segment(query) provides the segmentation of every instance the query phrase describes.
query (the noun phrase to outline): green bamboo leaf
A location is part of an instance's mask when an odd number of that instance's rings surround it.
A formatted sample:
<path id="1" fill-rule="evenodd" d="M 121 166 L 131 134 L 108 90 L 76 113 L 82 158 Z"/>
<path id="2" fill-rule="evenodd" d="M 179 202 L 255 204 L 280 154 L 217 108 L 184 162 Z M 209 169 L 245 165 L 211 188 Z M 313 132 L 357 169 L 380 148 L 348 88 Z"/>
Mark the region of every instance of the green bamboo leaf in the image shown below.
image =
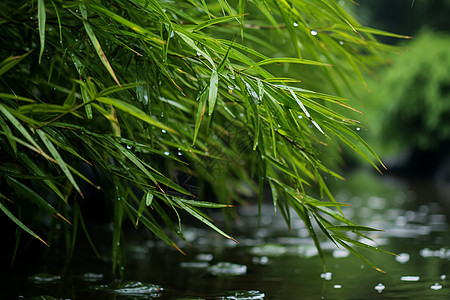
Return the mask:
<path id="1" fill-rule="evenodd" d="M 204 217 L 195 209 L 178 198 L 177 199 L 176 197 L 172 199 L 183 209 L 188 213 L 202 222 L 223 236 L 237 243 L 239 243 L 237 241 L 228 235 L 217 227 Z"/>
<path id="2" fill-rule="evenodd" d="M 186 34 L 181 33 L 180 31 L 184 31 L 179 27 L 177 27 L 181 29 L 177 33 L 178 37 L 179 36 L 192 48 L 201 56 L 202 56 L 207 59 L 213 69 L 216 69 L 216 66 L 210 55 L 206 52 L 200 49 L 189 36 L 187 35 L 191 33 L 185 32 Z"/>
<path id="3" fill-rule="evenodd" d="M 59 30 L 59 41 L 62 47 L 63 44 L 62 39 L 62 25 L 60 16 L 59 11 L 54 1 L 52 0 L 51 0 L 53 7 L 57 17 Z"/>
<path id="4" fill-rule="evenodd" d="M 116 142 L 112 142 L 115 147 L 124 155 L 135 165 L 154 183 L 157 185 L 159 185 L 154 177 L 141 162 L 133 153 L 120 144 Z"/>
<path id="5" fill-rule="evenodd" d="M 30 229 L 23 223 L 17 218 L 8 210 L 6 206 L 5 207 L 1 201 L 0 204 L 0 208 L 10 220 L 11 220 L 18 226 L 23 230 L 46 245 L 47 246 L 49 246 L 46 242 Z"/>
<path id="6" fill-rule="evenodd" d="M 333 236 L 340 239 L 341 240 L 346 241 L 360 247 L 372 250 L 373 251 L 381 252 L 387 254 L 395 256 L 397 256 L 397 254 L 393 253 L 377 247 L 372 246 L 367 244 L 353 239 L 348 237 L 348 236 L 341 234 L 337 233 L 339 234 L 334 234 Z"/>
<path id="7" fill-rule="evenodd" d="M 19 159 L 23 160 L 24 165 L 37 175 L 42 177 L 45 184 L 61 199 L 65 202 L 67 203 L 67 198 L 63 196 L 61 192 L 52 180 L 45 178 L 48 178 L 48 174 L 47 174 L 26 154 L 22 152 L 21 151 L 18 155 Z"/>
<path id="8" fill-rule="evenodd" d="M 85 84 L 80 85 L 80 86 L 83 102 L 84 103 L 86 103 L 85 108 L 87 119 L 92 119 L 93 117 L 92 111 L 92 107 L 90 103 L 91 102 L 91 98 L 87 90 L 87 88 Z"/>
<path id="9" fill-rule="evenodd" d="M 211 116 L 214 110 L 216 103 L 217 96 L 218 90 L 218 74 L 216 70 L 213 70 L 211 74 L 209 89 L 208 104 L 208 115 L 210 115 Z"/>
<path id="10" fill-rule="evenodd" d="M 289 63 L 300 64 L 309 65 L 322 66 L 326 66 L 328 67 L 332 65 L 326 63 L 304 59 L 287 57 L 278 57 L 276 58 L 270 58 L 257 62 L 255 65 L 248 67 L 251 68 L 255 66 L 259 66 L 276 63 Z"/>
<path id="11" fill-rule="evenodd" d="M 217 70 L 218 73 L 222 72 L 227 62 L 230 52 L 230 51 L 232 48 L 233 43 L 235 38 L 235 36 L 234 35 L 232 42 L 229 46 L 225 55 L 218 67 Z"/>
<path id="12" fill-rule="evenodd" d="M 206 93 L 207 89 L 204 89 L 198 98 L 198 107 L 196 117 L 193 140 L 192 145 L 195 145 L 201 123 L 203 119 L 206 110 L 207 98 L 208 94 Z"/>
<path id="13" fill-rule="evenodd" d="M 357 251 L 343 241 L 339 238 L 335 236 L 332 237 L 334 237 L 336 242 L 337 242 L 354 255 L 371 267 L 376 270 L 382 273 L 387 273 L 375 265 Z"/>
<path id="14" fill-rule="evenodd" d="M 369 227 L 356 225 L 350 226 L 346 225 L 348 226 L 331 226 L 327 227 L 328 230 L 347 231 L 385 231 L 383 230 L 377 229 Z"/>
<path id="15" fill-rule="evenodd" d="M 155 36 L 152 32 L 137 24 L 120 16 L 105 8 L 98 5 L 92 4 L 90 4 L 89 7 L 90 8 L 104 14 L 110 18 L 114 20 L 131 29 L 137 33 L 142 36 L 147 40 L 160 44 L 164 44 L 165 42 L 161 39 Z"/>
<path id="16" fill-rule="evenodd" d="M 10 186 L 14 189 L 17 194 L 21 195 L 26 198 L 39 207 L 43 209 L 53 216 L 58 217 L 70 224 L 70 222 L 48 202 L 44 200 L 41 196 L 24 184 L 10 177 L 7 177 L 7 181 Z"/>
<path id="17" fill-rule="evenodd" d="M 210 202 L 204 201 L 189 200 L 187 199 L 178 198 L 179 200 L 187 204 L 188 205 L 196 207 L 209 208 L 225 208 L 234 207 L 234 205 L 221 204 L 217 203 Z"/>
<path id="18" fill-rule="evenodd" d="M 317 123 L 315 120 L 313 120 L 306 108 L 301 101 L 300 101 L 295 92 L 290 89 L 289 90 L 290 92 L 293 97 L 296 101 L 297 103 L 305 114 L 307 118 L 309 118 L 312 123 L 321 133 L 325 135 L 324 131 L 321 128 Z"/>
<path id="19" fill-rule="evenodd" d="M 226 16 L 208 20 L 201 23 L 196 26 L 191 30 L 194 31 L 198 31 L 207 27 L 215 24 L 222 23 L 229 21 L 238 17 L 240 17 L 243 15 L 232 15 L 230 16 Z"/>
<path id="20" fill-rule="evenodd" d="M 81 190 L 69 170 L 68 166 L 62 158 L 61 156 L 50 140 L 45 132 L 39 129 L 36 130 L 36 131 L 43 142 L 63 172 L 76 190 L 80 195 L 83 199 L 84 198 L 83 194 Z"/>
<path id="21" fill-rule="evenodd" d="M 26 102 L 35 103 L 36 101 L 32 99 L 15 95 L 4 93 L 0 93 L 0 98 L 12 99 L 13 100 L 18 101 L 22 101 Z"/>
<path id="22" fill-rule="evenodd" d="M 45 4 L 45 0 L 38 0 L 38 22 L 40 41 L 39 64 L 42 62 L 41 61 L 45 46 L 45 35 L 46 17 Z"/>
<path id="23" fill-rule="evenodd" d="M 179 133 L 153 118 L 140 109 L 128 103 L 118 99 L 103 97 L 97 97 L 95 100 L 103 103 L 112 105 L 117 108 L 143 121 L 149 124 L 165 130 L 178 135 Z"/>
<path id="24" fill-rule="evenodd" d="M 2 116 L 0 114 L 0 126 L 5 134 L 5 135 L 9 142 L 15 154 L 16 152 L 17 154 L 17 147 L 16 142 L 14 139 L 14 138 L 13 134 L 11 130 L 4 120 Z"/>
<path id="25" fill-rule="evenodd" d="M 170 246 L 174 247 L 175 248 L 180 252 L 184 254 L 184 253 L 159 227 L 158 225 L 152 222 L 147 218 L 143 215 L 140 219 L 140 220 L 143 224 L 159 238 L 164 242 Z M 138 212 L 131 204 L 127 203 L 129 209 L 137 216 Z"/>
<path id="26" fill-rule="evenodd" d="M 89 38 L 91 41 L 101 61 L 109 73 L 116 83 L 120 86 L 120 83 L 113 69 L 105 55 L 97 38 L 91 26 L 90 25 L 87 21 L 87 9 L 85 5 L 80 5 L 80 10 L 83 17 L 83 24 L 87 34 L 88 34 Z M 42 1 L 44 0 L 39 0 Z"/>
<path id="27" fill-rule="evenodd" d="M 241 30 L 241 37 L 243 40 L 244 36 L 244 18 L 245 12 L 246 0 L 239 0 L 239 14 L 240 18 L 239 18 Z"/>
<path id="28" fill-rule="evenodd" d="M 42 151 L 40 147 L 36 142 L 31 136 L 27 129 L 17 120 L 15 116 L 13 116 L 7 107 L 0 103 L 0 110 L 4 115 L 21 134 L 38 150 Z"/>
<path id="29" fill-rule="evenodd" d="M 16 65 L 22 60 L 30 54 L 33 50 L 31 50 L 26 53 L 22 55 L 16 56 L 11 56 L 3 60 L 0 64 L 0 77 L 5 73 Z M 7 97 L 5 96 L 9 94 L 1 93 L 0 92 L 0 97 Z M 14 97 L 16 98 L 18 97 L 14 95 L 10 95 L 10 97 Z M 30 99 L 24 98 L 25 99 L 32 101 L 34 101 Z"/>
<path id="30" fill-rule="evenodd" d="M 136 83 L 129 83 L 123 84 L 120 86 L 112 86 L 101 90 L 96 96 L 97 97 L 104 97 L 114 93 L 117 93 L 122 92 L 127 90 L 132 89 L 143 84 L 143 83 L 138 82 Z"/>
<path id="31" fill-rule="evenodd" d="M 359 32 L 369 33 L 371 34 L 384 36 L 397 38 L 406 39 L 413 39 L 413 37 L 409 36 L 392 33 L 385 31 L 367 27 L 361 26 L 355 26 L 354 28 Z"/>

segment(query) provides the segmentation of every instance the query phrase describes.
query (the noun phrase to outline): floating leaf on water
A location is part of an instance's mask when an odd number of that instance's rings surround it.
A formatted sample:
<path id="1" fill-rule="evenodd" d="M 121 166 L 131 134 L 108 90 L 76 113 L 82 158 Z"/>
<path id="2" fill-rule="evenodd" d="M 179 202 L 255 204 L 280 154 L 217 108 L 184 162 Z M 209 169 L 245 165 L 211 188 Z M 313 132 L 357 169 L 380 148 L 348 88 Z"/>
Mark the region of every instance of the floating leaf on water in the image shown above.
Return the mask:
<path id="1" fill-rule="evenodd" d="M 247 266 L 245 265 L 234 264 L 229 262 L 220 262 L 217 264 L 209 267 L 208 270 L 209 273 L 216 276 L 234 276 L 245 275 L 247 271 Z"/>

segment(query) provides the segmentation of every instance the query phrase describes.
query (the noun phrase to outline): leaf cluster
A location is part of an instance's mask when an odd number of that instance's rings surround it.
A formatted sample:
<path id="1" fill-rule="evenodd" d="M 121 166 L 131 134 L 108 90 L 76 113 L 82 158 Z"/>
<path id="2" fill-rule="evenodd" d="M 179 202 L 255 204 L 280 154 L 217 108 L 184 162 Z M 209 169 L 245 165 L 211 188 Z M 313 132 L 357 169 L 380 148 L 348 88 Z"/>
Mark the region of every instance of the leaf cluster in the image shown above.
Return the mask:
<path id="1" fill-rule="evenodd" d="M 377 168 L 378 157 L 354 130 L 355 121 L 338 112 L 335 107 L 353 110 L 346 99 L 323 92 L 329 90 L 339 94 L 342 85 L 352 87 L 355 77 L 362 80 L 362 72 L 382 60 L 378 53 L 387 47 L 376 42 L 372 34 L 388 34 L 361 26 L 336 1 L 314 0 L 219 1 L 95 0 L 70 1 L 52 0 L 4 1 L 0 4 L 0 58 L 0 149 L 1 210 L 21 228 L 42 241 L 51 237 L 43 238 L 30 229 L 31 222 L 39 229 L 39 218 L 29 220 L 20 216 L 30 205 L 42 214 L 63 220 L 73 237 L 69 246 L 73 250 L 78 227 L 88 235 L 80 206 L 87 185 L 101 190 L 111 210 L 113 225 L 113 270 L 123 263 L 123 227 L 125 222 L 146 227 L 158 238 L 178 249 L 169 232 L 182 236 L 182 217 L 187 213 L 227 238 L 233 239 L 215 225 L 202 209 L 230 207 L 250 193 L 256 193 L 261 204 L 264 186 L 270 186 L 275 210 L 283 215 L 289 225 L 292 210 L 304 221 L 322 257 L 317 228 L 333 241 L 370 263 L 348 244 L 370 247 L 346 236 L 343 231 L 367 231 L 344 218 L 323 177 L 343 178 L 322 162 L 321 156 L 328 146 L 341 141 L 361 155 Z M 180 174 L 192 177 L 203 194 L 175 179 Z M 86 170 L 94 170 L 102 175 L 97 181 L 88 176 Z M 320 189 L 320 199 L 311 196 L 314 185 Z M 214 193 L 205 193 L 209 186 Z"/>

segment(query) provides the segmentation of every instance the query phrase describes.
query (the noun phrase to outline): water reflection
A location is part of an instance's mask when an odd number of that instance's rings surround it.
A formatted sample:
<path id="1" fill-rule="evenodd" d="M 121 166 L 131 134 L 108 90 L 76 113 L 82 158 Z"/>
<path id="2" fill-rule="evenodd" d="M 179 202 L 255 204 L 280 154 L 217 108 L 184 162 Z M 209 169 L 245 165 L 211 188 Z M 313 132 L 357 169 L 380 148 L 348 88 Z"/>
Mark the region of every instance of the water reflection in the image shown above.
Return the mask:
<path id="1" fill-rule="evenodd" d="M 56 280 L 50 285 L 35 278 L 47 278 L 38 272 L 28 274 L 24 280 L 21 276 L 2 278 L 14 291 L 9 294 L 26 296 L 49 295 L 66 298 L 119 299 L 375 299 L 385 298 L 416 299 L 450 298 L 450 290 L 447 280 L 450 264 L 448 213 L 438 193 L 428 185 L 415 183 L 410 187 L 408 182 L 364 174 L 358 174 L 349 178 L 349 182 L 334 187 L 339 202 L 350 203 L 352 207 L 342 209 L 345 215 L 360 224 L 386 230 L 367 234 L 375 241 L 363 240 L 373 245 L 398 254 L 394 256 L 360 249 L 362 253 L 388 273 L 382 274 L 368 267 L 344 249 L 338 249 L 334 244 L 323 239 L 323 249 L 326 255 L 327 271 L 323 271 L 313 243 L 308 237 L 307 231 L 301 219 L 292 219 L 290 232 L 282 217 L 273 213 L 273 206 L 269 204 L 262 207 L 260 227 L 258 223 L 257 206 L 251 205 L 238 207 L 239 217 L 231 228 L 227 230 L 240 244 L 228 240 L 202 227 L 184 227 L 184 236 L 191 246 L 184 247 L 188 255 L 184 256 L 162 243 L 146 240 L 141 236 L 128 241 L 128 265 L 126 277 L 129 281 L 120 284 L 107 276 L 106 263 L 99 267 L 85 259 L 73 263 L 76 267 L 65 271 L 64 275 L 45 275 Z M 52 274 L 60 274 L 57 266 L 42 266 L 42 270 L 50 269 Z M 221 215 L 217 214 L 215 218 L 218 225 L 223 225 Z"/>

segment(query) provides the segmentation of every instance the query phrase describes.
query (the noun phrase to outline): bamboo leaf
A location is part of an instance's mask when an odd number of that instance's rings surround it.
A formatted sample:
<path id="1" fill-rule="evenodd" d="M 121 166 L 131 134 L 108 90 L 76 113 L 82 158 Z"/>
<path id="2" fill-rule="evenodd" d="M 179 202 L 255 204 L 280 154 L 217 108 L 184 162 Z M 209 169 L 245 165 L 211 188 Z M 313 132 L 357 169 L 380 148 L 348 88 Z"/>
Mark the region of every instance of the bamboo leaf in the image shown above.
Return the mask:
<path id="1" fill-rule="evenodd" d="M 86 31 L 101 61 L 109 73 L 116 83 L 120 86 L 120 83 L 114 71 L 105 55 L 103 50 L 92 28 L 88 22 L 87 21 L 87 9 L 85 5 L 80 5 L 80 10 L 83 17 L 83 24 Z M 42 1 L 44 0 L 39 0 Z"/>
<path id="2" fill-rule="evenodd" d="M 47 246 L 49 246 L 46 242 L 30 229 L 23 223 L 17 218 L 8 210 L 6 206 L 5 207 L 1 201 L 0 204 L 0 208 L 7 217 L 11 220 L 19 227 L 26 232 L 43 243 Z"/>
<path id="3" fill-rule="evenodd" d="M 40 41 L 40 42 L 39 63 L 40 65 L 42 57 L 45 47 L 45 35 L 46 17 L 45 4 L 45 0 L 38 0 L 38 22 Z"/>
<path id="4" fill-rule="evenodd" d="M 204 201 L 201 201 L 191 200 L 179 198 L 179 201 L 181 201 L 187 204 L 188 205 L 196 207 L 209 208 L 224 208 L 235 207 L 232 205 L 222 204 Z"/>
<path id="5" fill-rule="evenodd" d="M 377 229 L 369 227 L 363 226 L 355 225 L 353 226 L 330 226 L 325 229 L 329 230 L 346 231 L 385 231 L 383 230 Z"/>
<path id="6" fill-rule="evenodd" d="M 95 100 L 103 103 L 112 105 L 117 108 L 133 116 L 149 124 L 165 130 L 174 134 L 178 134 L 176 131 L 153 118 L 140 109 L 133 105 L 118 99 L 103 97 L 97 97 Z"/>
<path id="7" fill-rule="evenodd" d="M 75 188 L 82 198 L 84 198 L 83 194 L 81 190 L 69 170 L 68 166 L 62 158 L 58 151 L 56 149 L 53 144 L 49 139 L 47 135 L 43 130 L 37 129 L 36 131 L 43 142 L 46 146 L 50 153 L 56 161 L 59 166 L 61 169 L 73 186 Z"/>
<path id="8" fill-rule="evenodd" d="M 231 16 L 226 16 L 208 20 L 201 23 L 196 26 L 192 29 L 193 32 L 198 31 L 203 29 L 207 27 L 212 25 L 226 22 L 241 16 L 242 15 L 229 15 Z"/>
<path id="9" fill-rule="evenodd" d="M 18 56 L 11 56 L 3 60 L 0 64 L 0 77 L 5 73 L 16 65 L 22 60 L 29 55 L 32 51 L 33 50 L 31 50 L 26 53 L 22 55 Z M 5 93 L 0 93 L 0 97 L 12 97 L 17 98 L 17 96 L 13 95 L 9 95 Z M 26 100 L 33 101 L 35 100 L 28 99 Z"/>
<path id="10" fill-rule="evenodd" d="M 223 236 L 237 243 L 239 243 L 237 241 L 228 235 L 218 228 L 208 220 L 204 217 L 197 211 L 189 205 L 187 204 L 183 201 L 178 198 L 173 198 L 174 201 L 183 209 L 194 217 L 196 218 Z"/>
<path id="11" fill-rule="evenodd" d="M 309 65 L 322 66 L 326 66 L 328 67 L 332 65 L 326 63 L 304 59 L 287 57 L 279 57 L 277 58 L 269 58 L 258 62 L 254 65 L 249 67 L 251 68 L 255 66 L 259 66 L 276 63 L 289 63 L 300 64 Z"/>
<path id="12" fill-rule="evenodd" d="M 218 75 L 217 71 L 213 70 L 211 74 L 209 89 L 208 106 L 208 115 L 212 115 L 214 108 L 216 104 L 218 89 Z"/>

